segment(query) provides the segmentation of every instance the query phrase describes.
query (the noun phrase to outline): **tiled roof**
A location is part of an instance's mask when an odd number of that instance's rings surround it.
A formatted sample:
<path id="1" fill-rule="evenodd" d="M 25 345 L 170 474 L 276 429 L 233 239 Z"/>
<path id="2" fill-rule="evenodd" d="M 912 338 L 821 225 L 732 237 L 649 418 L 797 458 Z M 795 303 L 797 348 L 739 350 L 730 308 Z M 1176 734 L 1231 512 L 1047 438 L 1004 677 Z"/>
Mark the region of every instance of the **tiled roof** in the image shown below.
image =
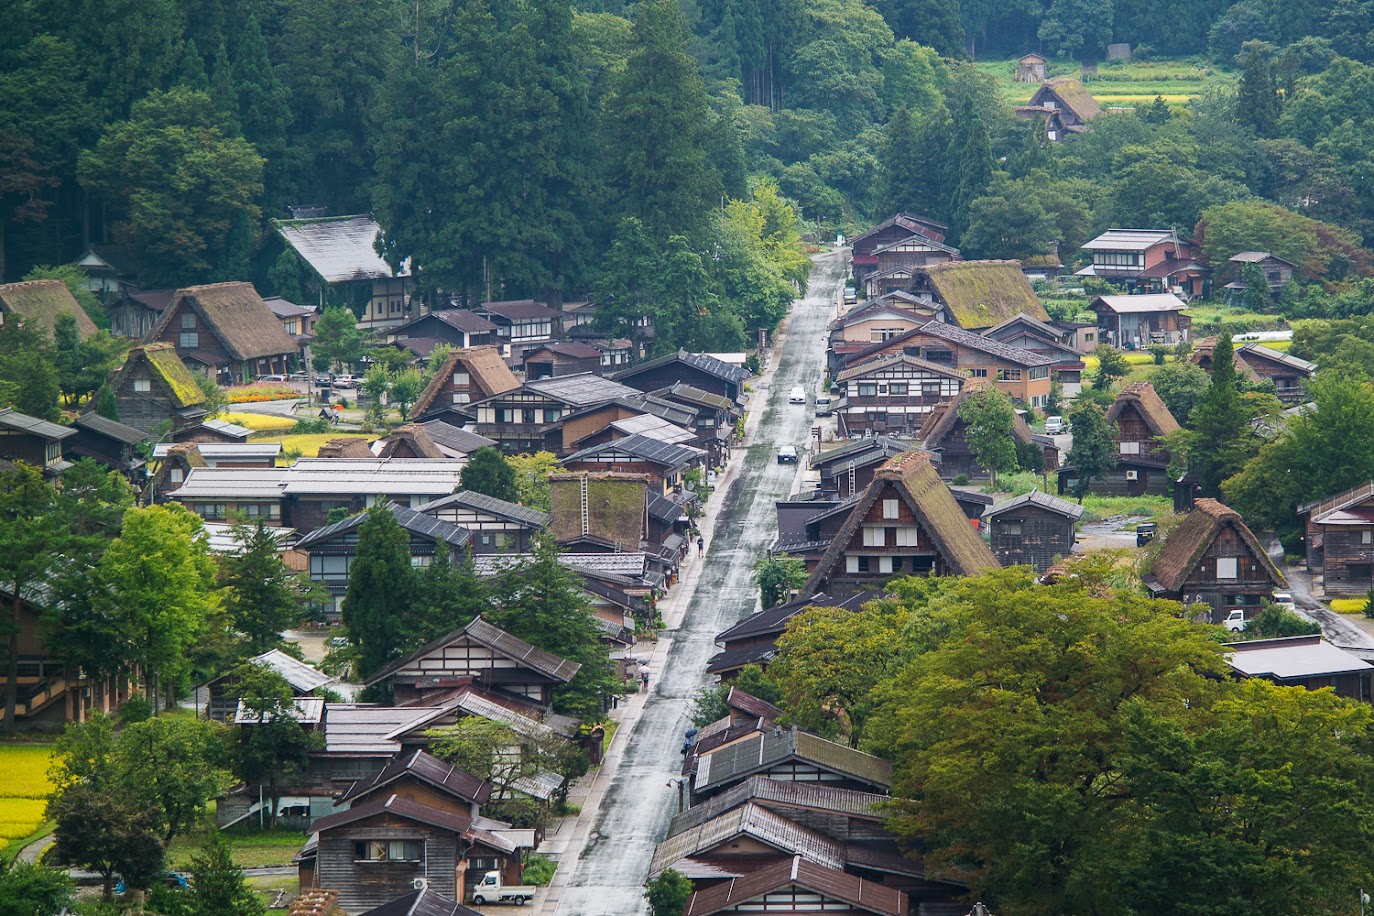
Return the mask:
<path id="1" fill-rule="evenodd" d="M 1084 508 L 1076 503 L 1053 496 L 1034 488 L 1030 492 L 994 505 L 983 513 L 984 517 L 991 518 L 1027 505 L 1040 507 L 1075 520 L 1082 516 Z"/>
<path id="2" fill-rule="evenodd" d="M 288 244 L 328 283 L 381 279 L 410 275 L 405 264 L 399 273 L 395 273 L 376 249 L 376 243 L 383 230 L 371 215 L 354 215 L 311 220 L 274 221 L 274 226 Z"/>
<path id="3" fill-rule="evenodd" d="M 431 420 L 416 425 L 423 428 L 443 453 L 452 458 L 465 457 L 480 448 L 487 447 L 494 447 L 498 444 L 494 440 L 460 428 L 441 420 Z"/>
<path id="4" fill-rule="evenodd" d="M 362 913 L 361 916 L 482 916 L 479 912 L 447 898 L 431 889 L 425 888 L 414 892 Z"/>
<path id="5" fill-rule="evenodd" d="M 616 374 L 615 379 L 630 378 L 647 371 L 678 362 L 707 373 L 732 384 L 740 384 L 752 375 L 748 370 L 731 364 L 707 354 L 689 352 L 680 348 L 676 353 L 671 353 L 644 362 Z"/>
<path id="6" fill-rule="evenodd" d="M 584 372 L 526 382 L 523 388 L 534 391 L 576 407 L 583 407 L 625 397 L 632 397 L 640 393 L 635 389 L 590 372 Z"/>
<path id="7" fill-rule="evenodd" d="M 547 513 L 483 494 L 464 490 L 419 506 L 416 511 L 431 514 L 441 509 L 454 507 L 470 509 L 476 512 L 485 513 L 520 523 L 536 529 L 546 527 L 549 523 L 551 516 Z"/>
<path id="8" fill-rule="evenodd" d="M 480 804 L 485 803 L 491 795 L 492 787 L 489 783 L 435 757 L 420 748 L 397 758 L 371 778 L 357 781 L 337 800 L 336 805 L 352 802 L 358 798 L 371 794 L 404 776 L 412 776 L 465 801 Z"/>
<path id="9" fill-rule="evenodd" d="M 891 801 L 890 796 L 812 783 L 773 779 L 762 776 L 753 776 L 734 787 L 691 807 L 675 816 L 670 824 L 667 835 L 671 837 L 709 820 L 730 809 L 752 802 L 774 809 L 801 809 L 874 822 L 883 820 L 883 806 Z"/>
<path id="10" fill-rule="evenodd" d="M 709 392 L 681 382 L 649 393 L 669 400 L 673 399 L 718 410 L 730 410 L 735 406 L 733 401 L 723 396 Z"/>
<path id="11" fill-rule="evenodd" d="M 669 836 L 657 845 L 650 863 L 649 877 L 657 876 L 683 858 L 705 853 L 740 837 L 747 837 L 783 853 L 804 856 L 807 860 L 841 870 L 846 865 L 844 844 L 834 838 L 790 820 L 763 806 L 747 802 Z"/>
<path id="12" fill-rule="evenodd" d="M 362 804 L 341 812 L 316 820 L 312 825 L 312 832 L 321 833 L 367 818 L 383 814 L 390 814 L 460 834 L 466 833 L 472 825 L 472 819 L 465 815 L 439 809 L 403 798 L 397 795 L 393 795 L 388 798 Z"/>
<path id="13" fill-rule="evenodd" d="M 30 433 L 43 438 L 53 440 L 61 440 L 75 434 L 77 430 L 24 414 L 11 408 L 2 408 L 0 412 L 0 425 L 13 430 Z"/>
<path id="14" fill-rule="evenodd" d="M 327 754 L 338 756 L 390 757 L 400 750 L 399 742 L 387 736 L 433 714 L 434 709 L 430 707 L 390 707 L 350 704 L 326 704 L 324 727 Z"/>
<path id="15" fill-rule="evenodd" d="M 878 882 L 863 879 L 840 870 L 809 861 L 800 854 L 789 859 L 757 869 L 737 879 L 718 883 L 694 892 L 684 908 L 683 916 L 712 916 L 717 913 L 750 910 L 745 904 L 772 892 L 795 886 L 849 906 L 850 911 L 878 916 L 909 916 L 911 911 L 908 897 L 904 892 Z"/>
<path id="16" fill-rule="evenodd" d="M 462 547 L 471 540 L 470 532 L 456 523 L 439 519 L 399 505 L 390 501 L 385 507 L 395 518 L 400 527 L 412 534 L 453 547 Z M 327 543 L 334 538 L 360 528 L 368 519 L 368 513 L 362 512 L 306 534 L 296 544 L 296 548 L 309 552 L 311 548 Z"/>
<path id="17" fill-rule="evenodd" d="M 579 663 L 558 656 L 525 642 L 478 617 L 462 628 L 454 631 L 420 648 L 410 655 L 383 668 L 368 681 L 369 685 L 381 681 L 415 661 L 462 637 L 468 638 L 521 663 L 532 670 L 561 683 L 568 683 L 582 667 Z"/>
<path id="18" fill-rule="evenodd" d="M 559 312 L 545 304 L 531 299 L 513 300 L 481 303 L 480 308 L 488 313 L 500 316 L 509 320 L 536 318 L 556 318 Z"/>
<path id="19" fill-rule="evenodd" d="M 751 664 L 763 665 L 773 661 L 780 653 L 774 644 L 766 644 L 726 650 L 717 653 L 708 660 L 706 669 L 708 674 L 716 674 L 737 670 Z"/>

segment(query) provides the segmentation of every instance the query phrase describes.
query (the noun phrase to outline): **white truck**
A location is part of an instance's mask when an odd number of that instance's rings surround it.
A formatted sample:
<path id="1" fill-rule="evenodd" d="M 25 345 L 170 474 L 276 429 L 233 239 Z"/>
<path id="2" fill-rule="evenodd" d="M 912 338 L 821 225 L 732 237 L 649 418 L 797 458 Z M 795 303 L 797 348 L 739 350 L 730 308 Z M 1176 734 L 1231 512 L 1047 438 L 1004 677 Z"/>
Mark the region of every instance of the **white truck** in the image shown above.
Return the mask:
<path id="1" fill-rule="evenodd" d="M 509 886 L 503 885 L 499 871 L 493 870 L 485 873 L 480 882 L 473 887 L 470 896 L 470 902 L 477 907 L 488 903 L 512 903 L 523 906 L 534 898 L 538 888 L 531 886 Z"/>
<path id="2" fill-rule="evenodd" d="M 1248 624 L 1244 609 L 1233 609 L 1228 615 L 1223 624 L 1227 630 L 1234 632 L 1240 632 L 1244 631 Z"/>

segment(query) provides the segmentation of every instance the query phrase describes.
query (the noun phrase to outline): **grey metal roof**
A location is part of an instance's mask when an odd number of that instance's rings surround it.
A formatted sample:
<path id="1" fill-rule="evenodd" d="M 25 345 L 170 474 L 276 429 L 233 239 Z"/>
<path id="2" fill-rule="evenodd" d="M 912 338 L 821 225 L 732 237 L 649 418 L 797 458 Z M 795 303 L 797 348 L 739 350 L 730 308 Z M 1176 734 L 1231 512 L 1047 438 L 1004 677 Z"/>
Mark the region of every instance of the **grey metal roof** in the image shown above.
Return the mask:
<path id="1" fill-rule="evenodd" d="M 858 462 L 881 462 L 917 447 L 914 442 L 908 442 L 892 437 L 882 435 L 849 441 L 836 448 L 821 452 L 811 457 L 810 466 L 815 469 L 838 463 L 847 464 L 848 459 Z"/>
<path id="2" fill-rule="evenodd" d="M 422 749 L 417 749 L 412 753 L 398 757 L 371 778 L 357 781 L 337 800 L 336 805 L 345 803 L 375 791 L 404 776 L 412 776 L 437 787 L 461 799 L 479 804 L 485 803 L 493 790 L 489 783 L 433 756 Z"/>
<path id="3" fill-rule="evenodd" d="M 1088 251 L 1099 250 L 1145 250 L 1161 242 L 1167 241 L 1175 237 L 1174 231 L 1167 230 L 1116 229 L 1110 229 L 1085 244 L 1081 248 Z"/>
<path id="4" fill-rule="evenodd" d="M 225 421 L 216 419 L 203 420 L 201 425 L 206 428 L 236 438 L 246 440 L 252 433 L 251 429 Z"/>
<path id="5" fill-rule="evenodd" d="M 126 444 L 132 445 L 149 438 L 149 434 L 141 430 L 107 418 L 96 413 L 91 412 L 77 417 L 74 421 L 74 425 L 117 440 Z"/>
<path id="6" fill-rule="evenodd" d="M 581 668 L 581 664 L 536 647 L 477 617 L 465 626 L 429 643 L 407 656 L 388 665 L 373 675 L 368 684 L 377 683 L 409 664 L 460 638 L 468 638 L 521 663 L 529 669 L 561 683 L 568 683 Z"/>
<path id="7" fill-rule="evenodd" d="M 956 370 L 903 353 L 894 353 L 863 362 L 841 371 L 835 378 L 835 382 L 845 382 L 853 378 L 860 377 L 899 364 L 906 365 L 929 372 L 933 374 L 966 381 L 969 376 Z"/>
<path id="8" fill-rule="evenodd" d="M 204 522 L 203 527 L 207 536 L 209 549 L 212 553 L 239 554 L 244 546 L 238 536 L 234 525 L 211 522 Z M 268 526 L 264 530 L 278 543 L 278 549 L 284 549 L 294 542 L 296 535 L 295 529 Z"/>
<path id="9" fill-rule="evenodd" d="M 767 807 L 805 809 L 870 821 L 880 821 L 883 817 L 882 806 L 891 800 L 889 796 L 805 782 L 778 780 L 760 776 L 753 776 L 741 783 L 680 813 L 671 820 L 667 836 L 671 837 L 711 819 L 726 811 L 749 802 L 756 802 Z"/>
<path id="10" fill-rule="evenodd" d="M 462 547 L 470 541 L 471 535 L 468 530 L 453 522 L 439 519 L 399 505 L 390 501 L 385 507 L 395 518 L 400 527 L 412 534 L 454 547 Z M 364 512 L 349 517 L 306 534 L 295 545 L 297 549 L 306 550 L 361 527 L 366 521 L 369 514 Z"/>
<path id="11" fill-rule="evenodd" d="M 278 296 L 264 297 L 263 302 L 278 318 L 289 318 L 314 313 L 315 309 L 298 305 Z"/>
<path id="12" fill-rule="evenodd" d="M 648 554 L 640 552 L 627 553 L 560 553 L 560 563 L 570 568 L 596 573 L 619 575 L 630 579 L 643 578 L 648 562 Z M 514 569 L 533 558 L 528 554 L 483 554 L 472 557 L 475 572 L 482 577 L 499 575 Z"/>
<path id="13" fill-rule="evenodd" d="M 64 439 L 76 433 L 75 429 L 60 425 L 21 413 L 11 408 L 0 409 L 0 425 L 12 429 L 31 433 L 44 438 L 58 440 Z"/>
<path id="14" fill-rule="evenodd" d="M 328 675 L 311 665 L 277 649 L 273 649 L 248 661 L 252 664 L 274 671 L 284 679 L 296 690 L 302 693 L 309 693 L 338 679 Z"/>
<path id="15" fill-rule="evenodd" d="M 1274 350 L 1259 343 L 1247 343 L 1238 348 L 1243 353 L 1255 355 L 1287 366 L 1309 375 L 1313 374 L 1318 369 L 1316 364 L 1291 355 L 1285 352 Z"/>
<path id="16" fill-rule="evenodd" d="M 1117 314 L 1156 313 L 1182 311 L 1188 306 L 1173 293 L 1124 295 L 1099 296 L 1094 301 L 1103 303 L 1108 309 Z"/>
<path id="17" fill-rule="evenodd" d="M 322 721 L 326 702 L 323 697 L 302 696 L 294 699 L 289 715 L 298 722 L 305 725 L 317 725 Z M 275 714 L 266 714 L 248 709 L 244 701 L 240 699 L 235 711 L 233 723 L 237 725 L 258 724 L 265 718 L 270 721 L 275 718 Z"/>
<path id="18" fill-rule="evenodd" d="M 460 491 L 419 506 L 416 511 L 429 514 L 440 509 L 455 507 L 464 508 L 521 523 L 534 528 L 544 528 L 549 524 L 551 516 L 547 513 L 483 494 L 470 491 Z"/>
<path id="19" fill-rule="evenodd" d="M 312 826 L 313 832 L 320 833 L 370 817 L 385 813 L 424 823 L 462 835 L 470 828 L 472 820 L 469 816 L 436 808 L 392 794 L 389 798 L 355 806 L 345 811 L 319 819 Z"/>
<path id="20" fill-rule="evenodd" d="M 480 916 L 479 912 L 447 898 L 431 889 L 426 888 L 411 893 L 365 912 L 360 916 Z"/>
<path id="21" fill-rule="evenodd" d="M 1030 367 L 1051 365 L 1057 362 L 1056 358 L 1002 343 L 947 323 L 933 320 L 928 322 L 916 331 L 907 333 L 924 333 L 986 352 L 995 356 Z"/>
<path id="22" fill-rule="evenodd" d="M 701 449 L 674 443 L 660 442 L 643 435 L 631 435 L 623 438 L 584 449 L 562 460 L 560 464 L 566 465 L 570 463 L 610 453 L 618 453 L 673 468 L 682 467 L 703 456 L 705 452 Z"/>
<path id="23" fill-rule="evenodd" d="M 386 736 L 432 714 L 435 710 L 430 707 L 390 707 L 348 704 L 326 704 L 324 727 L 327 753 L 342 756 L 391 756 L 401 748 L 399 742 Z"/>
<path id="24" fill-rule="evenodd" d="M 676 353 L 667 354 L 644 362 L 616 374 L 615 378 L 628 378 L 648 370 L 678 362 L 717 377 L 730 383 L 739 384 L 751 376 L 749 371 L 739 366 L 735 366 L 709 354 L 689 352 L 680 348 Z"/>
<path id="25" fill-rule="evenodd" d="M 509 320 L 551 318 L 555 318 L 559 315 L 558 311 L 541 302 L 531 299 L 487 302 L 481 303 L 480 308 L 489 313 Z"/>
<path id="26" fill-rule="evenodd" d="M 451 493 L 458 486 L 465 459 L 413 459 L 409 458 L 339 459 L 302 458 L 291 467 L 284 486 L 284 492 L 290 495 L 339 493 L 376 495 L 399 494 L 415 495 L 430 494 L 436 497 Z"/>
<path id="27" fill-rule="evenodd" d="M 890 787 L 892 777 L 891 764 L 882 759 L 794 728 L 755 735 L 702 756 L 699 761 L 694 786 L 696 791 L 709 790 L 740 779 L 789 760 L 797 760 L 874 785 Z"/>
<path id="28" fill-rule="evenodd" d="M 278 499 L 282 496 L 289 468 L 202 468 L 198 467 L 190 469 L 182 486 L 170 494 L 171 498 L 181 501 L 197 499 Z"/>
<path id="29" fill-rule="evenodd" d="M 641 394 L 637 390 L 593 373 L 587 372 L 542 379 L 525 383 L 525 388 L 574 406 L 587 406 L 624 397 L 631 397 Z"/>
<path id="30" fill-rule="evenodd" d="M 196 446 L 197 451 L 207 460 L 261 459 L 274 458 L 281 454 L 282 447 L 280 442 L 198 442 Z M 175 443 L 161 443 L 154 446 L 153 457 L 159 459 L 165 458 Z"/>
<path id="31" fill-rule="evenodd" d="M 314 220 L 279 221 L 274 225 L 286 242 L 328 283 L 390 278 L 394 276 L 409 276 L 406 265 L 397 275 L 377 251 L 375 246 L 382 229 L 371 215 L 355 215 Z"/>
<path id="32" fill-rule="evenodd" d="M 494 440 L 460 428 L 441 420 L 431 420 L 420 424 L 439 448 L 451 457 L 465 457 L 480 448 L 498 445 Z"/>
<path id="33" fill-rule="evenodd" d="M 729 410 L 735 408 L 735 403 L 728 398 L 700 389 L 682 382 L 678 382 L 670 386 L 649 393 L 666 398 L 676 398 L 683 401 L 720 410 Z"/>
<path id="34" fill-rule="evenodd" d="M 836 839 L 792 821 L 765 807 L 749 802 L 668 837 L 657 846 L 651 860 L 649 876 L 656 876 L 681 859 L 709 851 L 740 836 L 746 836 L 782 852 L 803 855 L 809 860 L 841 870 L 846 864 L 844 844 Z"/>
<path id="35" fill-rule="evenodd" d="M 641 435 L 659 442 L 674 444 L 687 443 L 694 441 L 696 437 L 693 433 L 660 417 L 650 414 L 645 414 L 613 421 L 608 426 L 628 435 Z"/>
<path id="36" fill-rule="evenodd" d="M 1374 670 L 1374 665 L 1322 639 L 1320 635 L 1249 641 L 1228 644 L 1227 664 L 1247 677 L 1266 677 L 1278 679 L 1288 679 L 1327 676 L 1349 673 L 1359 673 Z"/>
<path id="37" fill-rule="evenodd" d="M 990 518 L 1027 505 L 1037 506 L 1076 520 L 1082 516 L 1084 508 L 1078 504 L 1051 495 L 1034 488 L 1030 492 L 995 505 L 989 508 L 983 513 L 983 517 Z"/>

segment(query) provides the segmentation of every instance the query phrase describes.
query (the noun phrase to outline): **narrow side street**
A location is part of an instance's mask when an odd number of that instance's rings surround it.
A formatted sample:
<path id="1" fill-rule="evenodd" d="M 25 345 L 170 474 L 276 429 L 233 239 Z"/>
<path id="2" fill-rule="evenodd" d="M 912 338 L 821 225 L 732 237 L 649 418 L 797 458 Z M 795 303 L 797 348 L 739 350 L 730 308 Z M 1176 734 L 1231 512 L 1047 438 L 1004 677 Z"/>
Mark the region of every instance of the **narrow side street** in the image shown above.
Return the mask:
<path id="1" fill-rule="evenodd" d="M 813 394 L 822 376 L 825 333 L 844 274 L 844 257 L 839 252 L 815 256 L 809 295 L 795 304 L 773 372 L 756 381 L 750 405 L 753 429 L 739 464 L 727 477 L 707 525 L 707 556 L 693 565 L 665 615 L 667 628 L 652 657 L 653 678 L 649 695 L 631 697 L 630 725 L 615 736 L 615 744 L 559 863 L 559 869 L 540 911 L 569 916 L 627 916 L 648 911 L 642 894 L 651 856 L 678 804 L 681 740 L 695 695 L 709 680 L 704 667 L 715 650 L 713 636 L 755 609 L 752 563 L 766 552 L 777 534 L 774 501 L 789 494 L 797 468 L 775 463 L 776 447 L 790 443 L 802 451 L 815 422 L 813 407 L 787 404 L 789 388 L 800 384 Z"/>

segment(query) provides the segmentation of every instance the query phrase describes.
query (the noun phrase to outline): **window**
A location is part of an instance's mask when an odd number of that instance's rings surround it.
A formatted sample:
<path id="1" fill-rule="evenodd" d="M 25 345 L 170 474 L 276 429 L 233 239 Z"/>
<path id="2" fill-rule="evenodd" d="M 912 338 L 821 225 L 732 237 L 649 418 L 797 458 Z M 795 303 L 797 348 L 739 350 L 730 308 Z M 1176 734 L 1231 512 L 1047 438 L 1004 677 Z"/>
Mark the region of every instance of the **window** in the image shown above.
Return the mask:
<path id="1" fill-rule="evenodd" d="M 411 560 L 411 564 L 412 568 L 424 568 L 432 565 L 434 557 L 430 555 L 412 555 Z"/>
<path id="2" fill-rule="evenodd" d="M 899 512 L 899 500 L 895 499 L 883 499 L 883 519 L 894 519 L 898 518 Z"/>
<path id="3" fill-rule="evenodd" d="M 471 399 L 471 395 L 466 392 L 454 392 L 452 396 L 452 402 L 455 404 L 462 404 L 469 403 Z"/>
<path id="4" fill-rule="evenodd" d="M 918 546 L 918 528 L 914 526 L 903 526 L 893 529 L 895 537 L 895 546 L 902 547 L 914 547 Z"/>
<path id="5" fill-rule="evenodd" d="M 858 559 L 858 572 L 869 572 L 871 565 L 871 558 L 867 556 L 860 556 Z"/>
<path id="6" fill-rule="evenodd" d="M 1084 335 L 1084 340 L 1086 343 L 1090 343 L 1094 342 L 1095 338 L 1095 334 L 1092 332 L 1086 332 Z"/>
<path id="7" fill-rule="evenodd" d="M 976 368 L 968 370 L 971 378 L 988 378 L 988 370 L 985 368 Z"/>
<path id="8" fill-rule="evenodd" d="M 179 336 L 179 347 L 186 349 L 198 349 L 198 332 L 190 331 L 192 332 L 182 332 Z"/>
<path id="9" fill-rule="evenodd" d="M 133 390 L 137 393 L 146 393 L 151 391 L 151 383 L 149 379 L 135 379 L 133 383 Z"/>
<path id="10" fill-rule="evenodd" d="M 1139 455 L 1141 452 L 1140 443 L 1136 441 L 1122 441 L 1119 448 L 1121 455 Z"/>
<path id="11" fill-rule="evenodd" d="M 1141 254 L 1136 252 L 1104 251 L 1093 252 L 1093 263 L 1098 266 L 1133 267 L 1139 266 L 1141 262 Z"/>
<path id="12" fill-rule="evenodd" d="M 180 327 L 184 330 L 194 330 L 197 326 L 195 312 L 187 311 L 181 314 L 180 319 Z"/>
<path id="13" fill-rule="evenodd" d="M 1371 571 L 1373 567 L 1369 564 L 1351 564 L 1347 566 L 1348 578 L 1356 580 L 1366 580 L 1371 578 Z"/>
<path id="14" fill-rule="evenodd" d="M 887 556 L 879 558 L 878 570 L 880 573 L 889 574 L 893 571 L 892 558 Z"/>
<path id="15" fill-rule="evenodd" d="M 1020 520 L 1005 522 L 1002 527 L 1002 533 L 1009 535 L 1018 536 L 1022 534 L 1022 524 Z"/>
<path id="16" fill-rule="evenodd" d="M 862 530 L 862 542 L 864 547 L 881 547 L 886 546 L 885 533 L 885 529 L 876 527 L 864 527 Z"/>
<path id="17" fill-rule="evenodd" d="M 556 408 L 547 408 L 543 410 L 543 421 L 546 423 L 552 423 L 558 421 L 561 415 L 561 410 Z"/>
<path id="18" fill-rule="evenodd" d="M 373 862 L 396 861 L 416 862 L 423 860 L 424 844 L 422 840 L 414 839 L 412 840 L 377 840 L 355 841 L 355 861 L 364 862 Z"/>
<path id="19" fill-rule="evenodd" d="M 876 383 L 860 383 L 858 386 L 858 393 L 860 397 L 873 397 L 877 395 L 877 387 Z"/>
<path id="20" fill-rule="evenodd" d="M 889 386 L 889 395 L 896 397 L 905 397 L 908 393 L 908 383 L 891 383 Z"/>
<path id="21" fill-rule="evenodd" d="M 453 373 L 453 384 L 456 386 L 465 387 L 470 384 L 470 379 L 469 374 L 465 371 L 461 371 Z"/>
<path id="22" fill-rule="evenodd" d="M 1048 367 L 1038 367 L 1029 369 L 1029 378 L 1032 380 L 1039 380 L 1048 378 L 1049 374 L 1049 370 Z"/>
<path id="23" fill-rule="evenodd" d="M 923 398 L 934 398 L 941 396 L 941 385 L 937 382 L 924 382 L 921 387 L 921 393 Z"/>
<path id="24" fill-rule="evenodd" d="M 1216 577 L 1219 579 L 1234 579 L 1238 578 L 1238 562 L 1237 558 L 1231 557 L 1216 558 Z"/>
<path id="25" fill-rule="evenodd" d="M 184 471 L 180 468 L 172 468 L 169 473 L 169 481 L 174 484 L 179 484 L 183 482 L 184 478 Z"/>
<path id="26" fill-rule="evenodd" d="M 859 571 L 858 562 L 858 556 L 846 556 L 846 572 L 851 573 L 855 573 Z"/>
<path id="27" fill-rule="evenodd" d="M 1374 544 L 1374 531 L 1368 530 L 1361 531 L 1352 533 L 1352 541 L 1362 545 L 1369 545 Z"/>
<path id="28" fill-rule="evenodd" d="M 1022 381 L 1022 371 L 1019 367 L 1014 369 L 997 369 L 997 381 Z"/>

